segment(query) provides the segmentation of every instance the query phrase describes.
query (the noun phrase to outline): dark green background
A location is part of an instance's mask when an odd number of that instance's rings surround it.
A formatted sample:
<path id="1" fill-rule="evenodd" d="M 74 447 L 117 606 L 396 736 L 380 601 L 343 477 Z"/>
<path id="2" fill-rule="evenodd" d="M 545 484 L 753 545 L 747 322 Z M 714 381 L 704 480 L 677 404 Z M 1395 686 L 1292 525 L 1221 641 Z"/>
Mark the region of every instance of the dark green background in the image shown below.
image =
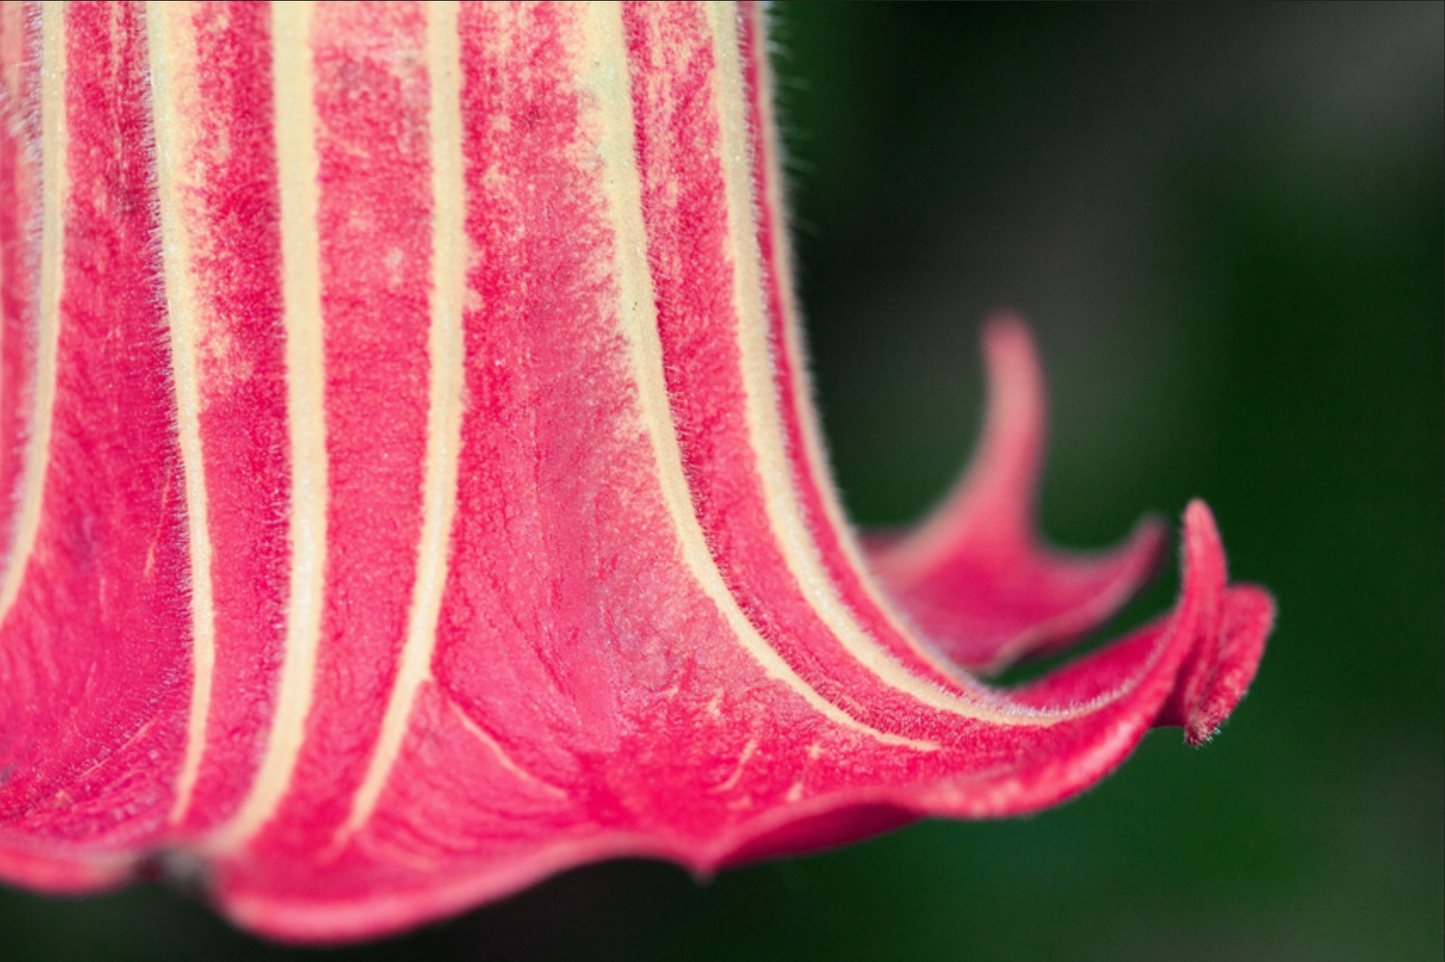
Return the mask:
<path id="1" fill-rule="evenodd" d="M 400 940 L 328 953 L 336 959 L 722 959 L 1439 960 L 1442 955 L 1442 657 L 1445 422 L 1442 5 L 1311 4 L 1098 6 L 786 3 L 777 10 L 803 296 L 821 398 L 839 480 L 857 520 L 886 524 L 913 519 L 944 491 L 966 456 L 980 411 L 977 324 L 990 309 L 1010 305 L 1033 320 L 1051 377 L 1055 437 L 1043 499 L 1043 530 L 1058 543 L 1086 548 L 1112 542 L 1146 509 L 1176 514 L 1196 494 L 1215 507 L 1236 576 L 1268 584 L 1281 604 L 1279 625 L 1253 690 L 1219 738 L 1196 752 L 1171 731 L 1155 733 L 1121 771 L 1079 801 L 1028 820 L 978 824 L 929 823 L 836 854 L 736 871 L 700 887 L 674 867 L 634 861 L 582 868 L 512 899 Z M 263 959 L 290 955 L 232 931 L 199 906 L 144 888 L 78 903 L 0 892 L 0 959 Z M 1118 623 L 1137 623 L 1168 606 L 1178 573 L 1171 569 Z"/>

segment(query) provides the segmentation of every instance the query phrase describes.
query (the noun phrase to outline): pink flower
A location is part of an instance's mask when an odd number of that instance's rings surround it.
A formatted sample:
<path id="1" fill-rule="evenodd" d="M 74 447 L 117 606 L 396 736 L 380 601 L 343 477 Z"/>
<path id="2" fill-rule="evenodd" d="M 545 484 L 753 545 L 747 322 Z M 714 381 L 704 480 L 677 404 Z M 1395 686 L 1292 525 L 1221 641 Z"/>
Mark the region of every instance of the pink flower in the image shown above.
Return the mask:
<path id="1" fill-rule="evenodd" d="M 157 868 L 198 875 L 225 914 L 280 939 L 341 940 L 386 933 L 494 898 L 579 862 L 623 854 L 671 858 L 699 871 L 844 843 L 926 816 L 989 817 L 1033 811 L 1081 793 L 1122 761 L 1152 725 L 1182 725 L 1191 744 L 1213 733 L 1252 680 L 1273 615 L 1261 588 L 1228 584 L 1216 527 L 1200 502 L 1184 514 L 1184 583 L 1176 609 L 1152 625 L 1016 690 L 990 689 L 974 676 L 1065 645 L 1109 616 L 1150 571 L 1164 536 L 1151 522 L 1108 555 L 1065 557 L 1037 545 L 1031 519 L 1044 422 L 1041 379 L 1026 330 L 1010 318 L 989 325 L 990 420 L 975 467 L 935 516 L 906 536 L 861 546 L 847 528 L 825 470 L 791 295 L 759 11 L 753 4 L 6 4 L 0 20 L 0 515 L 7 560 L 0 577 L 0 879 L 41 890 L 76 892 L 111 886 Z"/>

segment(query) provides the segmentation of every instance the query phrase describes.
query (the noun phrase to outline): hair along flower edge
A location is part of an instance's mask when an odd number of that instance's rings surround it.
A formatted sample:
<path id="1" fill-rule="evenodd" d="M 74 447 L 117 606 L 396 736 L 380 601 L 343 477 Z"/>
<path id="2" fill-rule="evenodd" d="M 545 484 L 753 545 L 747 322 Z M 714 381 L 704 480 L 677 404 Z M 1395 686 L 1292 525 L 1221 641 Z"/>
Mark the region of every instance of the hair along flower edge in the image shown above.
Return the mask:
<path id="1" fill-rule="evenodd" d="M 1273 619 L 1273 600 L 1257 586 L 1229 583 L 1215 522 L 1201 501 L 1185 510 L 1180 598 L 1169 615 L 1023 686 L 1000 691 L 977 679 L 1020 658 L 1057 652 L 1107 619 L 1152 571 L 1165 535 L 1151 520 L 1108 554 L 1072 556 L 1039 545 L 1032 517 L 1045 425 L 1042 374 L 1022 322 L 1001 316 L 984 329 L 991 393 L 983 441 L 968 474 L 939 510 L 909 534 L 859 542 L 848 528 L 826 470 L 791 293 L 761 11 L 756 4 L 6 4 L 0 17 L 0 529 L 8 537 L 0 594 L 0 879 L 37 890 L 87 892 L 160 868 L 192 877 L 230 919 L 276 939 L 338 942 L 389 933 L 501 896 L 579 862 L 628 854 L 673 859 L 698 872 L 845 843 L 923 816 L 996 817 L 1035 811 L 1083 792 L 1123 761 L 1151 726 L 1182 726 L 1190 744 L 1208 739 L 1249 687 Z"/>

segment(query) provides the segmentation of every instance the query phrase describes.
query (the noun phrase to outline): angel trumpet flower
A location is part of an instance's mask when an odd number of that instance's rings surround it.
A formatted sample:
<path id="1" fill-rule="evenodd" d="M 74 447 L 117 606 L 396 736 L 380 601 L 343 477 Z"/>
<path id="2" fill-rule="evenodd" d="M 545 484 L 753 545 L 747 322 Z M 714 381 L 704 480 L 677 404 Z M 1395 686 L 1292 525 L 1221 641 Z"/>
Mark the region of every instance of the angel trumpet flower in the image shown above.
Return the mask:
<path id="1" fill-rule="evenodd" d="M 1179 725 L 1199 743 L 1228 715 L 1252 678 L 1273 613 L 1262 589 L 1229 584 L 1211 514 L 1197 502 L 1184 513 L 1184 582 L 1176 609 L 1154 624 L 1018 689 L 990 689 L 976 675 L 1071 640 L 1106 618 L 1146 575 L 1163 541 L 1154 523 L 1105 556 L 1063 556 L 1038 547 L 1030 521 L 1045 415 L 1030 338 L 1008 318 L 986 328 L 992 406 L 978 460 L 955 494 L 913 534 L 864 546 L 847 529 L 825 468 L 791 296 L 760 10 L 754 4 L 436 3 L 7 3 L 0 19 L 0 531 L 0 880 L 44 891 L 86 892 L 159 870 L 186 871 L 238 924 L 286 940 L 344 940 L 383 934 L 497 897 L 579 862 L 624 854 L 670 858 L 699 871 L 847 842 L 924 816 L 991 817 L 1033 811 L 1078 794 L 1116 767 L 1153 725 Z"/>

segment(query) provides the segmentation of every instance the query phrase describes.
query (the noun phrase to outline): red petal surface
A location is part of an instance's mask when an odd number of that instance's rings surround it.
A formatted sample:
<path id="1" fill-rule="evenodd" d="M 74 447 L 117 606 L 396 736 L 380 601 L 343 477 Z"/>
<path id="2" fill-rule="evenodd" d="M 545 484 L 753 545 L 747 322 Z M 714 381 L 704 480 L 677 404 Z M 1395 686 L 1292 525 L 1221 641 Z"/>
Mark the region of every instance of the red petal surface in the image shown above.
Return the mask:
<path id="1" fill-rule="evenodd" d="M 1064 556 L 1036 545 L 1034 505 L 1045 439 L 1045 401 L 1042 375 L 1029 335 L 1019 320 L 1001 316 L 988 325 L 984 340 L 990 383 L 988 414 L 982 444 L 967 475 L 932 517 L 903 537 L 877 537 L 870 543 L 870 565 L 890 595 L 937 648 L 958 665 L 974 671 L 995 671 L 1022 657 L 1053 653 L 1099 625 L 1140 588 L 1152 571 L 1165 542 L 1165 527 L 1154 518 L 1142 522 L 1123 546 L 1099 556 Z"/>
<path id="2" fill-rule="evenodd" d="M 824 467 L 789 285 L 760 15 L 754 4 L 115 4 L 6 4 L 0 20 L 0 502 L 7 550 L 0 600 L 0 879 L 40 889 L 75 892 L 120 882 L 156 863 L 201 879 L 223 912 L 256 931 L 295 940 L 350 940 L 395 930 L 504 894 L 577 862 L 627 853 L 672 858 L 699 871 L 853 840 L 925 815 L 984 817 L 1034 811 L 1087 789 L 1123 759 L 1152 725 L 1182 725 L 1191 743 L 1209 737 L 1249 686 L 1269 629 L 1273 602 L 1258 588 L 1228 585 L 1214 520 L 1198 502 L 1186 512 L 1181 599 L 1162 620 L 1016 691 L 990 690 L 969 674 L 1059 646 L 1104 620 L 1149 572 L 1163 537 L 1151 522 L 1109 556 L 1064 558 L 1036 546 L 1031 517 L 1044 432 L 1041 375 L 1021 325 L 999 320 L 985 336 L 993 387 L 983 450 L 955 497 L 917 531 L 864 554 L 848 529 Z"/>

